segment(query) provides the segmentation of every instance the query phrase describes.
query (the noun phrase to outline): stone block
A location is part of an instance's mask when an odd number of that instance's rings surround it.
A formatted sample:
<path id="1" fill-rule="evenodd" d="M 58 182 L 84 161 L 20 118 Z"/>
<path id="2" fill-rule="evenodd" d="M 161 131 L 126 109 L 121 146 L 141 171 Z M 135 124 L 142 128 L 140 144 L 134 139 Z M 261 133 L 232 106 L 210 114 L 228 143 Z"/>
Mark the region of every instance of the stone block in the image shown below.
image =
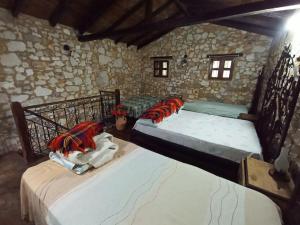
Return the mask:
<path id="1" fill-rule="evenodd" d="M 13 53 L 10 53 L 6 54 L 2 54 L 0 57 L 0 61 L 1 65 L 9 67 L 12 67 L 21 65 L 21 61 L 17 55 L 18 54 Z"/>
<path id="2" fill-rule="evenodd" d="M 25 43 L 24 43 L 20 41 L 11 41 L 7 43 L 7 45 L 8 51 L 13 52 L 24 52 L 26 49 L 26 47 Z"/>

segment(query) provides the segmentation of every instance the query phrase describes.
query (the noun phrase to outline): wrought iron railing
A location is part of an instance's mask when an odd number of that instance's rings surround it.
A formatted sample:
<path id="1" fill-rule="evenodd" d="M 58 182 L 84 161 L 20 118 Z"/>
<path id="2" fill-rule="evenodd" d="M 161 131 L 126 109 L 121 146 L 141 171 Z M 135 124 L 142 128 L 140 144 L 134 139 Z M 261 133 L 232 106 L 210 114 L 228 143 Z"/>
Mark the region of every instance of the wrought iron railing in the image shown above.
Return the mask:
<path id="1" fill-rule="evenodd" d="M 112 118 L 111 111 L 115 104 L 120 103 L 120 94 L 119 90 L 114 91 L 116 92 L 102 91 L 101 90 L 99 95 L 55 102 L 43 104 L 24 107 L 18 102 L 13 102 L 11 106 L 18 131 L 23 151 L 23 154 L 27 161 L 31 161 L 35 158 L 40 155 L 48 154 L 48 150 L 47 146 L 50 140 L 56 136 L 68 130 L 77 124 L 83 121 L 102 121 L 107 125 Z"/>

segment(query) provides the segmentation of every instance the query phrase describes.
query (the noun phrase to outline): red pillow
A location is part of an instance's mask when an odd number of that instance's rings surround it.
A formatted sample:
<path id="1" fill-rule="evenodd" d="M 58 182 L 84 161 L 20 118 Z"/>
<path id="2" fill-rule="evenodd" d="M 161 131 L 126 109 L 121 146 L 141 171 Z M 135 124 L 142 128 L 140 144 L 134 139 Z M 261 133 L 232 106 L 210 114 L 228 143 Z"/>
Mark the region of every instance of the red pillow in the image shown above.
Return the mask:
<path id="1" fill-rule="evenodd" d="M 176 111 L 178 112 L 181 107 L 183 106 L 184 102 L 179 98 L 173 97 L 175 98 L 171 98 L 166 101 L 166 103 L 172 103 L 176 105 L 177 109 Z"/>
<path id="2" fill-rule="evenodd" d="M 140 118 L 145 119 L 151 119 L 153 123 L 158 123 L 162 121 L 165 115 L 165 114 L 164 110 L 160 108 L 160 106 L 158 107 L 153 107 L 149 109 L 144 113 L 140 116 Z"/>
<path id="3" fill-rule="evenodd" d="M 62 134 L 51 140 L 49 144 L 48 145 L 49 149 L 50 149 L 55 152 L 56 151 L 60 150 L 65 154 L 63 155 L 68 155 L 69 152 L 77 150 L 78 151 L 85 152 L 85 148 L 90 148 L 95 149 L 96 145 L 93 139 L 93 137 L 102 132 L 103 130 L 103 126 L 101 123 L 89 122 L 82 122 L 73 127 L 72 129 L 67 132 Z"/>

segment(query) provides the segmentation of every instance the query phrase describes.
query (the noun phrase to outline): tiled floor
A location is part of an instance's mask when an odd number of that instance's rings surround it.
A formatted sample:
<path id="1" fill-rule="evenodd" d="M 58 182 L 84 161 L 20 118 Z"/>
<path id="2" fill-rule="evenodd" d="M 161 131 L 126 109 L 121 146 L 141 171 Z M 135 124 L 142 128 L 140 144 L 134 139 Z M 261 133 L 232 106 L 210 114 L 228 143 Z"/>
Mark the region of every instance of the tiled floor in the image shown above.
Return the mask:
<path id="1" fill-rule="evenodd" d="M 20 180 L 22 173 L 26 170 L 26 165 L 23 160 L 21 156 L 16 153 L 8 153 L 0 157 L 0 225 L 32 225 L 22 220 L 21 221 L 20 212 L 20 205 L 19 192 Z"/>

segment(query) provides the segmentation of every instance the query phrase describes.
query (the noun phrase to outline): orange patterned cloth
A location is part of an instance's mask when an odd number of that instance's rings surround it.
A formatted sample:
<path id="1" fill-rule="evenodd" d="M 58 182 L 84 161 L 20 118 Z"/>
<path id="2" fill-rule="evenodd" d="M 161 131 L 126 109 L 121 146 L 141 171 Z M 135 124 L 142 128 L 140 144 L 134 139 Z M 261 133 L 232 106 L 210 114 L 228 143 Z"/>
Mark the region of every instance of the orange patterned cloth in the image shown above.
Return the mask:
<path id="1" fill-rule="evenodd" d="M 69 152 L 77 150 L 78 151 L 85 152 L 85 148 L 89 148 L 94 149 L 96 148 L 96 144 L 92 138 L 103 131 L 103 125 L 100 123 L 91 122 L 87 121 L 88 122 L 83 122 L 78 124 L 75 126 L 69 131 L 60 135 L 53 139 L 52 139 L 48 145 L 49 149 L 50 149 L 55 152 L 56 151 L 63 151 L 61 152 L 65 154 L 63 155 L 68 155 Z"/>
<path id="2" fill-rule="evenodd" d="M 158 123 L 162 122 L 164 118 L 166 118 L 170 116 L 174 113 L 178 113 L 178 112 L 183 105 L 183 101 L 181 99 L 177 98 L 171 98 L 160 102 L 156 104 L 150 108 L 139 117 L 142 119 L 148 119 L 152 120 L 153 123 Z"/>

